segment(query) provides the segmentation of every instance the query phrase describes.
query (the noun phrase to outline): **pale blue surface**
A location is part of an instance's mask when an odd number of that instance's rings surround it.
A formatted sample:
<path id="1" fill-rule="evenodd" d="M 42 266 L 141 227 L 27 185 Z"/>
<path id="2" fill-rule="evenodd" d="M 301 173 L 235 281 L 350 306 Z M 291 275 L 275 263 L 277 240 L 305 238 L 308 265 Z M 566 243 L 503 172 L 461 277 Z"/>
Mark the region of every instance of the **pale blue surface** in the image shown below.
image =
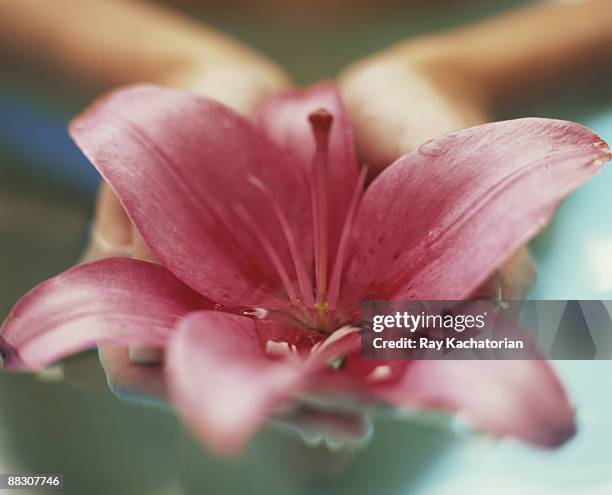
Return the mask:
<path id="1" fill-rule="evenodd" d="M 612 361 L 576 362 L 565 361 L 555 363 L 572 398 L 578 407 L 579 434 L 569 444 L 555 452 L 540 451 L 512 441 L 503 441 L 498 444 L 478 439 L 472 442 L 461 442 L 446 452 L 436 461 L 417 491 L 410 490 L 405 492 L 427 495 L 448 495 L 462 493 L 496 495 L 612 495 Z M 538 280 L 531 296 L 535 299 L 612 299 L 612 167 L 608 167 L 594 179 L 577 191 L 561 206 L 549 228 L 532 245 L 538 271 Z M 608 142 L 612 142 L 612 111 L 603 116 L 583 122 Z"/>

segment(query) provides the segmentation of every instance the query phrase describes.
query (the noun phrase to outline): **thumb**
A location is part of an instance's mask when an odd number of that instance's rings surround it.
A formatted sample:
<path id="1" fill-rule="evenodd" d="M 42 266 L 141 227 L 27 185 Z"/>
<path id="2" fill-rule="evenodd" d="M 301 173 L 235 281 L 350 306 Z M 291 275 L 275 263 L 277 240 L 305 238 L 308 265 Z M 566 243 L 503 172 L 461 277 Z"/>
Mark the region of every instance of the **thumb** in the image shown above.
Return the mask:
<path id="1" fill-rule="evenodd" d="M 82 258 L 83 263 L 111 257 L 130 257 L 132 249 L 132 224 L 116 196 L 107 184 L 103 182 L 99 189 L 91 231 L 89 243 Z"/>
<path id="2" fill-rule="evenodd" d="M 378 172 L 401 156 L 415 149 L 425 141 L 455 130 L 486 122 L 485 114 L 466 97 L 461 95 L 458 87 L 446 85 L 431 72 L 414 64 L 385 60 L 372 62 L 365 62 L 349 68 L 340 78 L 340 85 L 353 126 L 360 159 Z"/>

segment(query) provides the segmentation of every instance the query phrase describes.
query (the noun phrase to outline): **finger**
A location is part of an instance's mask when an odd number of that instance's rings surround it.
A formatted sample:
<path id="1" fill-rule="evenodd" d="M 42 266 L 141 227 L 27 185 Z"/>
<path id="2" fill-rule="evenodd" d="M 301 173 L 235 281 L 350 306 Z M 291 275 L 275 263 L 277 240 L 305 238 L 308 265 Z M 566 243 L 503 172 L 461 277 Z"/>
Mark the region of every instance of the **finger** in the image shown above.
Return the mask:
<path id="1" fill-rule="evenodd" d="M 525 299 L 535 279 L 535 269 L 533 261 L 526 246 L 519 250 L 494 273 L 472 296 L 475 299 L 489 299 L 506 301 L 519 300 Z"/>
<path id="2" fill-rule="evenodd" d="M 276 93 L 290 86 L 290 81 L 285 73 L 272 64 L 259 63 L 255 64 L 245 60 L 239 64 L 233 64 L 225 62 L 204 67 L 196 66 L 190 67 L 181 72 L 171 73 L 161 82 L 165 85 L 193 92 L 202 96 L 216 100 L 244 115 L 250 115 L 261 102 Z"/>
<path id="3" fill-rule="evenodd" d="M 157 256 L 150 250 L 148 246 L 145 242 L 140 233 L 135 227 L 132 227 L 132 238 L 130 256 L 131 258 L 161 264 L 161 262 Z"/>
<path id="4" fill-rule="evenodd" d="M 377 60 L 350 68 L 340 79 L 340 85 L 354 129 L 355 137 L 360 158 L 377 172 L 401 156 L 415 149 L 424 142 L 448 132 L 485 122 L 484 112 L 465 95 L 461 87 L 443 80 L 438 74 L 413 64 L 384 60 Z"/>
<path id="5" fill-rule="evenodd" d="M 104 345 L 99 347 L 99 356 L 104 367 L 109 385 L 118 395 L 128 399 L 165 400 L 167 396 L 166 384 L 163 369 L 163 363 L 159 361 L 155 364 L 134 363 L 127 348 Z M 151 357 L 147 350 L 138 357 Z"/>
<path id="6" fill-rule="evenodd" d="M 107 184 L 102 183 L 99 189 L 89 244 L 83 256 L 83 261 L 94 261 L 100 259 L 117 256 L 129 256 L 131 251 L 132 237 L 132 228 L 131 223 L 114 193 Z"/>
<path id="7" fill-rule="evenodd" d="M 503 300 L 518 300 L 525 299 L 536 278 L 535 266 L 527 247 L 523 247 L 509 260 L 502 266 L 499 272 L 501 292 Z"/>

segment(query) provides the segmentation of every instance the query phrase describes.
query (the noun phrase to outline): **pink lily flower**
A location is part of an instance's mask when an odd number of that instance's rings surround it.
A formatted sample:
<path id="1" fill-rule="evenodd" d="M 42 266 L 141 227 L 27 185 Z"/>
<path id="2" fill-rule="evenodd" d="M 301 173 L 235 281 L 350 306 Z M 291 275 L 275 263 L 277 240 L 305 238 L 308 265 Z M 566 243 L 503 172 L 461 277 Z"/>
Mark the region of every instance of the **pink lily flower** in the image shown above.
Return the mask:
<path id="1" fill-rule="evenodd" d="M 165 350 L 165 374 L 170 400 L 200 438 L 219 453 L 236 452 L 267 418 L 308 396 L 357 397 L 360 401 L 421 409 L 433 408 L 461 414 L 474 426 L 493 435 L 510 436 L 548 448 L 560 445 L 574 434 L 574 410 L 560 382 L 545 361 L 447 361 L 379 362 L 359 358 L 358 304 L 361 299 L 427 299 L 460 300 L 469 298 L 504 261 L 545 226 L 562 198 L 597 172 L 611 156 L 606 144 L 584 126 L 562 121 L 530 118 L 484 125 L 446 135 L 395 161 L 365 189 L 365 173 L 359 169 L 349 122 L 335 86 L 326 84 L 281 95 L 264 104 L 251 122 L 217 102 L 178 91 L 148 86 L 123 88 L 98 101 L 70 125 L 71 136 L 112 188 L 159 263 L 122 259 L 108 259 L 76 266 L 36 287 L 19 301 L 0 329 L 0 352 L 8 370 L 37 370 L 68 355 L 102 343 L 159 347 Z"/>

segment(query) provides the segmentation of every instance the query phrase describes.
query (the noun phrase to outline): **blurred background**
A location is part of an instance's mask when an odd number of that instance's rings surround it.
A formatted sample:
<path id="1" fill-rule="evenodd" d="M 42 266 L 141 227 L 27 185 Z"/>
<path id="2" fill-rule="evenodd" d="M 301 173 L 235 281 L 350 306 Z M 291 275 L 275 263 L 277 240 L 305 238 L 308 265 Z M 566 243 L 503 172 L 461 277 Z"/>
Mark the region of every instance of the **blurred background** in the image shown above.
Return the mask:
<path id="1" fill-rule="evenodd" d="M 353 493 L 446 495 L 463 491 L 475 494 L 518 495 L 612 494 L 612 362 L 563 362 L 556 365 L 579 409 L 580 434 L 557 452 L 543 452 L 509 441 L 491 441 L 463 432 L 461 427 L 379 418 L 370 445 L 352 455 L 333 454 L 322 448 L 303 448 L 301 441 L 270 428 L 262 431 L 243 458 L 230 462 L 219 461 L 195 444 L 170 412 L 120 400 L 108 391 L 26 376 L 0 374 L 0 473 L 64 473 L 66 494 L 130 494 L 233 493 L 300 494 Z M 67 137 L 68 120 L 84 108 L 99 91 L 93 84 L 67 84 L 51 67 L 29 61 L 4 37 L 0 54 L 0 315 L 3 319 L 20 296 L 37 283 L 75 263 L 85 246 L 99 177 Z M 405 38 L 470 23 L 528 2 L 505 0 L 390 0 L 379 5 L 365 0 L 346 2 L 267 0 L 253 3 L 234 0 L 203 2 L 176 0 L 165 4 L 232 35 L 263 52 L 287 69 L 299 85 L 332 78 L 347 64 Z M 531 297 L 545 299 L 612 299 L 612 170 L 606 170 L 564 202 L 551 226 L 532 243 L 538 275 Z M 495 119 L 528 116 L 553 117 L 577 121 L 590 127 L 604 139 L 612 143 L 612 84 L 609 77 L 596 77 L 568 87 L 562 79 L 548 89 L 546 97 L 525 98 L 499 109 Z M 72 359 L 69 365 L 76 375 L 95 358 L 94 354 Z M 32 40 L 44 55 L 44 40 Z M 93 378 L 104 384 L 100 370 Z"/>

